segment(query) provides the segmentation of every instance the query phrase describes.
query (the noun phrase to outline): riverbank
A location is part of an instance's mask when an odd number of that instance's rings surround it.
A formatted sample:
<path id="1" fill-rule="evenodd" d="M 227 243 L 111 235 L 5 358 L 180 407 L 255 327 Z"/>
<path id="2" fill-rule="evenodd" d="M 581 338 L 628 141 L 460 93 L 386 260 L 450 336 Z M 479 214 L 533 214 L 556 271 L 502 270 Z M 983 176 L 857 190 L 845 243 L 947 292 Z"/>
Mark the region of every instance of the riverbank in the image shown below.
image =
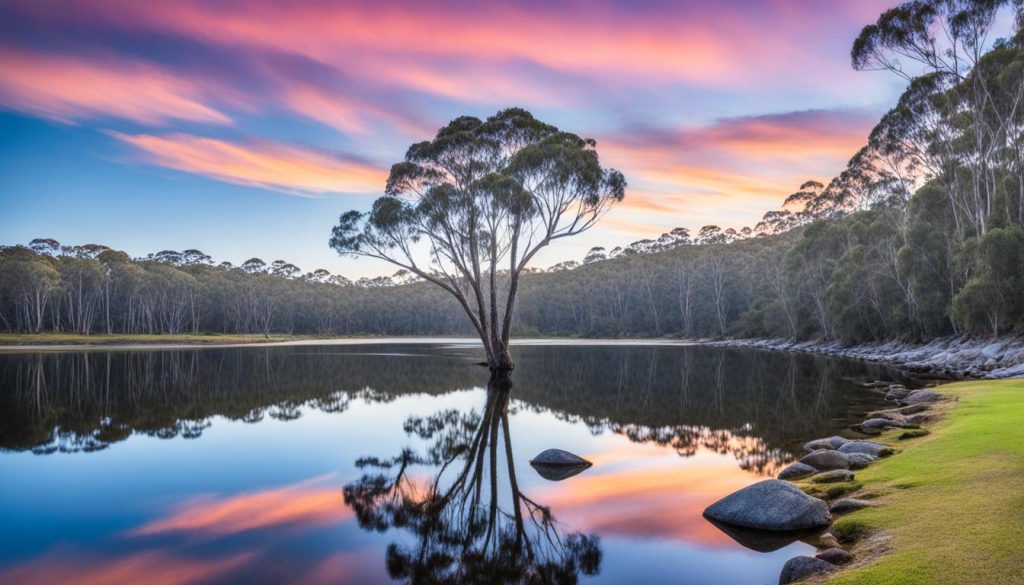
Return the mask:
<path id="1" fill-rule="evenodd" d="M 856 473 L 857 482 L 863 486 L 853 496 L 868 499 L 875 505 L 840 517 L 831 530 L 850 549 L 856 561 L 827 579 L 813 580 L 837 585 L 949 584 L 982 583 L 995 585 L 1024 582 L 1024 555 L 1019 544 L 1024 541 L 1024 424 L 1024 380 L 958 382 L 934 388 L 953 399 L 935 406 L 944 416 L 929 426 L 929 435 L 899 441 L 902 429 L 889 431 L 876 440 L 888 443 L 899 452 Z"/>
<path id="2" fill-rule="evenodd" d="M 695 340 L 694 342 L 712 346 L 749 348 L 768 350 L 811 353 L 841 358 L 857 359 L 891 365 L 924 378 L 959 380 L 966 379 L 999 379 L 1024 376 L 1024 339 L 1017 337 L 1003 337 L 995 339 L 973 338 L 958 336 L 937 339 L 925 344 L 901 342 L 872 343 L 849 346 L 836 341 L 797 341 L 781 339 L 751 339 Z"/>

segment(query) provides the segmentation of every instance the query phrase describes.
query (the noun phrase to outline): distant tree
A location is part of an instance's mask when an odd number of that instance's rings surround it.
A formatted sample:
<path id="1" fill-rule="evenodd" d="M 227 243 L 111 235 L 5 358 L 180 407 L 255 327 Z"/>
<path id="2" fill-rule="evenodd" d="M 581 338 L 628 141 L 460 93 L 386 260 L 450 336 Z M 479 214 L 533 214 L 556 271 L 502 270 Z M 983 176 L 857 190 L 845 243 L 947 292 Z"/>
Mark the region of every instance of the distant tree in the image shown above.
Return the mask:
<path id="1" fill-rule="evenodd" d="M 378 258 L 410 271 L 447 291 L 459 302 L 483 342 L 488 366 L 494 371 L 507 371 L 514 367 L 508 347 L 520 275 L 539 250 L 558 239 L 576 235 L 592 227 L 614 203 L 623 200 L 626 184 L 622 173 L 600 166 L 595 142 L 538 121 L 525 109 L 505 109 L 485 121 L 472 117 L 460 117 L 438 131 L 434 140 L 411 145 L 403 162 L 393 165 L 383 196 L 375 201 L 369 214 L 351 211 L 342 215 L 329 243 L 340 254 Z M 501 278 L 502 265 L 507 269 L 507 278 Z"/>
<path id="2" fill-rule="evenodd" d="M 548 272 L 556 272 L 569 271 L 577 268 L 580 264 L 573 260 L 568 260 L 556 264 L 552 266 L 548 269 Z"/>
<path id="3" fill-rule="evenodd" d="M 708 245 L 725 243 L 726 237 L 719 226 L 713 225 L 706 225 L 699 230 L 697 242 L 702 245 Z"/>
<path id="4" fill-rule="evenodd" d="M 283 260 L 276 260 L 271 265 L 269 271 L 271 275 L 281 278 L 289 279 L 294 278 L 301 273 L 301 269 L 293 264 Z"/>
<path id="5" fill-rule="evenodd" d="M 186 249 L 181 254 L 181 263 L 187 265 L 203 264 L 208 265 L 212 263 L 212 258 L 208 255 L 197 249 Z"/>
<path id="6" fill-rule="evenodd" d="M 181 253 L 173 250 L 164 250 L 152 255 L 152 259 L 159 262 L 175 265 L 179 265 L 183 263 L 183 257 Z"/>
<path id="7" fill-rule="evenodd" d="M 597 246 L 590 249 L 584 258 L 583 263 L 588 264 L 595 262 L 606 260 L 608 256 L 604 247 Z"/>
<path id="8" fill-rule="evenodd" d="M 28 247 L 37 253 L 53 256 L 59 254 L 61 249 L 61 245 L 57 240 L 48 238 L 38 238 L 32 240 Z"/>
<path id="9" fill-rule="evenodd" d="M 244 271 L 253 274 L 266 272 L 267 268 L 265 262 L 258 258 L 251 258 L 242 263 L 241 267 Z"/>

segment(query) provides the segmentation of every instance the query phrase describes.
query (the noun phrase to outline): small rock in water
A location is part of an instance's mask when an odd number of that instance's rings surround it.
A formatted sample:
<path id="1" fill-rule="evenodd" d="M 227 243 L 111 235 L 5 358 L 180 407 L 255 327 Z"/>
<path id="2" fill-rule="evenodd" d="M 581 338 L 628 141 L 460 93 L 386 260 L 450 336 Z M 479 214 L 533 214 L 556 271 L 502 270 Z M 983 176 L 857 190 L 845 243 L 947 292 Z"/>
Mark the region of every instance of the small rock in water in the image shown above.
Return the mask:
<path id="1" fill-rule="evenodd" d="M 823 560 L 812 557 L 802 556 L 798 556 L 786 561 L 779 578 L 779 585 L 785 585 L 808 577 L 814 575 L 820 575 L 829 573 L 835 570 L 836 566 Z"/>
<path id="2" fill-rule="evenodd" d="M 807 495 L 792 484 L 785 481 L 768 479 L 746 487 L 723 498 L 704 510 L 704 514 L 707 518 L 731 525 L 762 530 L 789 531 L 807 530 L 827 526 L 831 519 L 824 501 Z"/>
<path id="3" fill-rule="evenodd" d="M 811 452 L 818 450 L 834 450 L 839 448 L 843 444 L 850 440 L 839 436 L 833 436 L 827 438 L 817 439 L 806 443 L 803 447 L 806 451 Z"/>
<path id="4" fill-rule="evenodd" d="M 812 475 L 818 472 L 818 470 L 810 466 L 796 461 L 780 471 L 778 475 L 778 479 L 783 480 L 791 480 L 798 479 Z"/>
<path id="5" fill-rule="evenodd" d="M 812 452 L 801 459 L 800 463 L 811 466 L 820 471 L 827 471 L 837 469 L 848 469 L 850 465 L 845 453 L 841 451 L 846 444 L 840 447 L 840 451 L 826 450 L 820 450 Z"/>
<path id="6" fill-rule="evenodd" d="M 847 457 L 850 462 L 850 469 L 857 470 L 862 469 L 866 467 L 877 459 L 873 456 L 863 453 L 855 452 L 853 453 L 848 453 Z"/>
<path id="7" fill-rule="evenodd" d="M 864 500 L 853 498 L 843 498 L 833 503 L 830 508 L 830 512 L 833 514 L 844 514 L 856 511 L 864 508 L 874 506 L 871 502 Z"/>
<path id="8" fill-rule="evenodd" d="M 844 469 L 836 469 L 834 470 L 818 473 L 810 478 L 813 483 L 833 483 L 851 481 L 854 479 L 854 475 L 851 471 Z"/>
<path id="9" fill-rule="evenodd" d="M 922 389 L 920 390 L 915 390 L 901 400 L 900 404 L 904 406 L 935 402 L 942 399 L 941 395 L 931 390 Z"/>
<path id="10" fill-rule="evenodd" d="M 845 550 L 840 548 L 830 548 L 816 554 L 815 557 L 819 559 L 835 565 L 846 565 L 854 560 L 853 556 Z"/>
<path id="11" fill-rule="evenodd" d="M 893 450 L 889 447 L 880 443 L 869 441 L 852 441 L 845 444 L 839 448 L 839 452 L 846 454 L 855 453 L 862 453 L 870 455 L 874 457 L 884 457 L 892 454 Z"/>
<path id="12" fill-rule="evenodd" d="M 592 463 L 576 455 L 560 449 L 549 449 L 542 452 L 529 462 L 542 478 L 552 481 L 560 481 L 576 475 L 592 466 Z"/>

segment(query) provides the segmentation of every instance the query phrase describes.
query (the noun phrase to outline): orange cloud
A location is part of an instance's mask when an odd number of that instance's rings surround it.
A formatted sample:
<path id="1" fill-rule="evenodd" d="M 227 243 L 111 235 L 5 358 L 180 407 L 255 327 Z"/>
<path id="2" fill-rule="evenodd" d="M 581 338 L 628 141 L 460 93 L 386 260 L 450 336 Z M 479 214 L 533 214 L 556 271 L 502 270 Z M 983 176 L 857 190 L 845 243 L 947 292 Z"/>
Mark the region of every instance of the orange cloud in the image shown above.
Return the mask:
<path id="1" fill-rule="evenodd" d="M 344 158 L 321 151 L 269 142 L 259 142 L 243 145 L 217 139 L 177 133 L 158 136 L 146 134 L 131 135 L 118 132 L 109 132 L 114 138 L 135 148 L 147 163 L 206 176 L 222 181 L 306 195 L 333 192 L 373 192 L 382 190 L 387 172 L 369 163 Z"/>
<path id="2" fill-rule="evenodd" d="M 221 124 L 232 122 L 227 116 L 203 103 L 205 92 L 201 85 L 183 76 L 178 76 L 160 68 L 122 59 L 97 60 L 70 56 L 49 56 L 0 47 L 0 104 L 11 109 L 64 122 L 99 116 L 110 116 L 151 124 L 162 124 L 172 119 Z"/>
<path id="3" fill-rule="evenodd" d="M 255 555 L 251 553 L 242 553 L 219 559 L 202 560 L 185 558 L 161 552 L 142 552 L 115 559 L 77 558 L 53 554 L 36 561 L 0 572 L 0 582 L 24 585 L 50 585 L 58 583 L 74 583 L 78 585 L 134 585 L 140 583 L 151 585 L 188 585 L 212 581 L 249 562 Z"/>
<path id="4" fill-rule="evenodd" d="M 340 523 L 351 517 L 351 511 L 344 504 L 341 492 L 337 487 L 317 487 L 308 481 L 297 484 L 223 498 L 204 497 L 187 502 L 171 515 L 150 522 L 129 532 L 133 537 L 178 532 L 189 532 L 220 536 L 275 526 L 304 524 L 321 525 Z"/>
<path id="5" fill-rule="evenodd" d="M 873 114 L 858 110 L 835 111 L 814 110 L 752 117 L 723 119 L 703 127 L 626 130 L 599 140 L 598 147 L 604 161 L 619 168 L 629 169 L 630 190 L 621 207 L 631 217 L 617 220 L 638 225 L 654 216 L 659 223 L 672 222 L 665 214 L 674 212 L 687 218 L 675 220 L 677 224 L 690 224 L 701 215 L 705 221 L 736 227 L 755 224 L 765 210 L 776 207 L 806 179 L 815 179 L 827 183 L 831 173 L 840 173 L 849 158 L 863 145 L 874 122 Z"/>

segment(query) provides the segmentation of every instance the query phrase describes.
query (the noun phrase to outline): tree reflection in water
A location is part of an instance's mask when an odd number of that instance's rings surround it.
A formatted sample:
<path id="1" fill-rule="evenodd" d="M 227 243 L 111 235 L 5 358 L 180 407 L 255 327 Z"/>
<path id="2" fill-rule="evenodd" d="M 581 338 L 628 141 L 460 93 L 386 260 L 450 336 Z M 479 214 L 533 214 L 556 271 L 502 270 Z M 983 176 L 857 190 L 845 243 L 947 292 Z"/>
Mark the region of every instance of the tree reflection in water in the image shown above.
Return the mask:
<path id="1" fill-rule="evenodd" d="M 511 384 L 506 377 L 497 377 L 490 380 L 483 412 L 465 414 L 451 410 L 424 417 L 412 417 L 405 422 L 405 431 L 430 443 L 424 456 L 407 449 L 393 459 L 363 458 L 356 465 L 377 470 L 344 487 L 344 500 L 354 511 L 361 528 L 383 532 L 391 528 L 403 529 L 416 537 L 412 547 L 393 543 L 387 547 L 386 563 L 390 577 L 416 583 L 576 583 L 579 575 L 598 574 L 602 555 L 597 535 L 561 531 L 549 508 L 531 499 L 519 489 L 514 463 L 508 413 Z M 425 480 L 412 472 L 417 465 L 435 467 L 437 474 Z"/>
<path id="2" fill-rule="evenodd" d="M 38 454 L 98 451 L 138 434 L 167 439 L 199 439 L 216 417 L 252 424 L 263 420 L 292 421 L 311 411 L 342 413 L 354 402 L 386 403 L 411 395 L 439 396 L 479 386 L 479 370 L 468 363 L 476 356 L 475 349 L 392 345 L 373 347 L 308 346 L 121 352 L 0 353 L 0 450 L 31 451 Z M 560 420 L 587 426 L 593 434 L 616 433 L 638 443 L 658 444 L 689 458 L 701 448 L 733 456 L 741 468 L 769 476 L 802 452 L 801 446 L 807 439 L 835 433 L 883 404 L 879 395 L 862 389 L 847 378 L 892 379 L 899 373 L 864 363 L 830 360 L 814 356 L 698 347 L 524 346 L 518 352 L 516 408 L 550 414 Z"/>

